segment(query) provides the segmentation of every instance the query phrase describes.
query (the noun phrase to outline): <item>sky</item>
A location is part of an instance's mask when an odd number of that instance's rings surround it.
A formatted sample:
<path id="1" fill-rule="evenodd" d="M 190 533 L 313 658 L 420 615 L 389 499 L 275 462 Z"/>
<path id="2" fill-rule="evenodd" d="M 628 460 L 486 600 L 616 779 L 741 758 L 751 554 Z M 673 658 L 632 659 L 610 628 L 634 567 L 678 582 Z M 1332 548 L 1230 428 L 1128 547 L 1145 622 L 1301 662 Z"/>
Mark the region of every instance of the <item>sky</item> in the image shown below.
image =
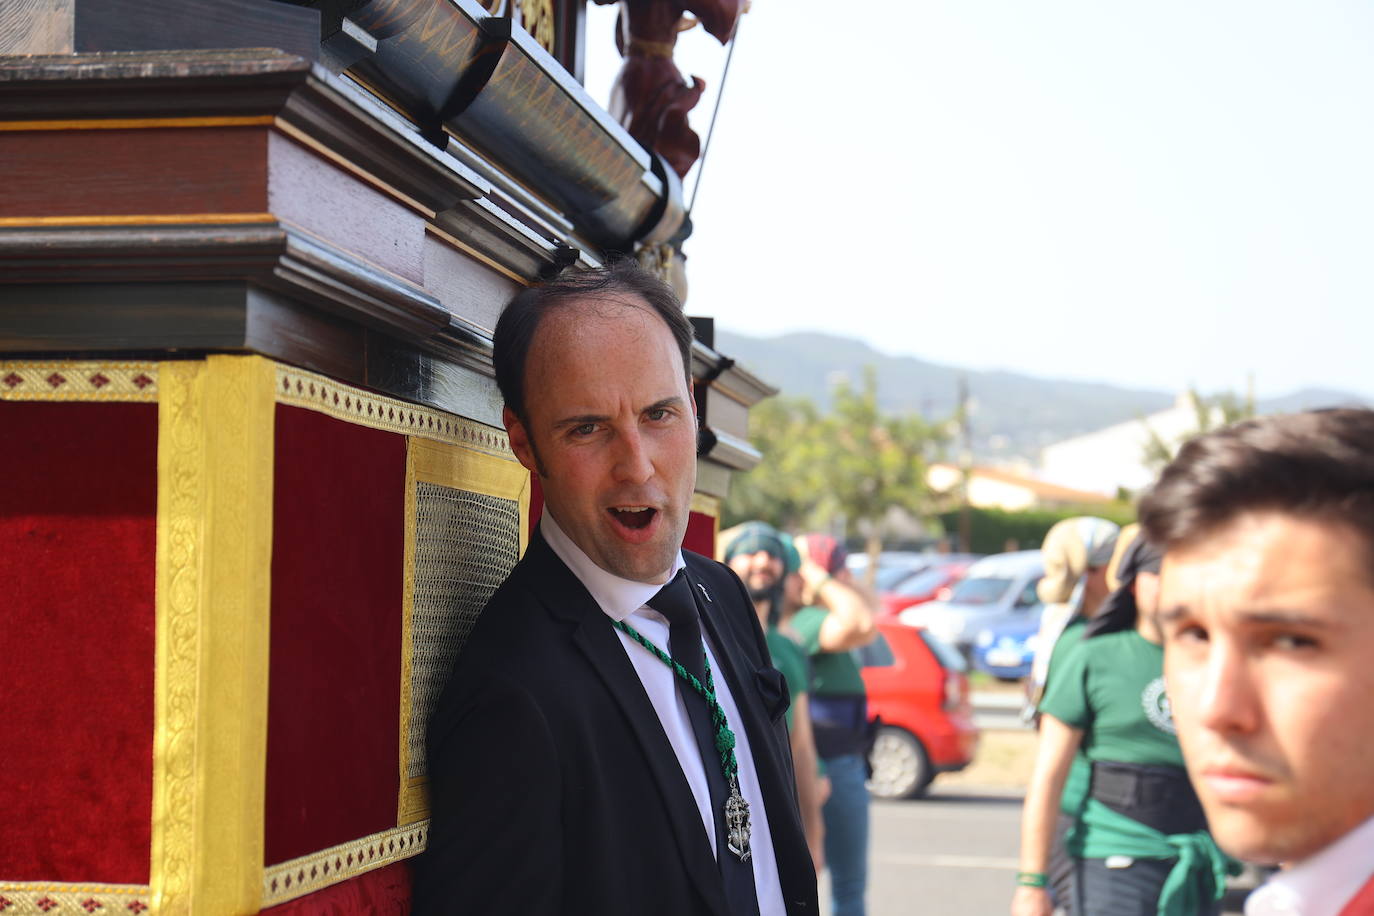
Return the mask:
<path id="1" fill-rule="evenodd" d="M 756 336 L 813 329 L 862 339 L 882 351 L 956 365 L 1165 390 L 1244 391 L 1250 378 L 1261 398 L 1312 386 L 1374 393 L 1374 4 L 1333 0 L 1157 0 L 1147 3 L 999 0 L 755 0 L 742 21 L 687 240 L 690 315 L 713 315 L 720 326 Z M 677 65 L 709 84 L 691 122 L 705 139 L 726 51 L 699 27 L 679 38 Z M 587 88 L 603 104 L 620 62 L 613 45 L 614 7 L 589 6 Z M 690 198 L 700 166 L 686 177 Z"/>

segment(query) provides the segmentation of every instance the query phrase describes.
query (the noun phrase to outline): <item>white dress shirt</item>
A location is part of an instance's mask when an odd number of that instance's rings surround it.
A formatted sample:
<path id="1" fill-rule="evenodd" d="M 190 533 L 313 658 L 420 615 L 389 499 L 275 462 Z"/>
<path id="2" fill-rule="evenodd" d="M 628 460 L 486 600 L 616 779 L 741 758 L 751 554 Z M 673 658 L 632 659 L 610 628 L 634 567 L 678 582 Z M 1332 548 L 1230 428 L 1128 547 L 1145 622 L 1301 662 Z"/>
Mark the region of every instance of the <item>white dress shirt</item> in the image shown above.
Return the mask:
<path id="1" fill-rule="evenodd" d="M 1337 916 L 1374 873 L 1374 816 L 1317 853 L 1278 872 L 1247 898 L 1244 910 L 1245 916 Z"/>
<path id="2" fill-rule="evenodd" d="M 669 667 L 617 627 L 616 632 L 650 700 L 695 799 L 714 853 L 716 842 L 715 818 L 702 757 L 684 701 L 677 691 L 676 676 Z M 614 621 L 624 621 L 666 653 L 668 649 L 669 623 L 646 604 L 663 586 L 625 580 L 597 566 L 560 528 L 547 509 L 540 520 L 540 531 L 551 549 L 583 584 L 604 613 Z M 703 635 L 717 699 L 736 738 L 739 789 L 749 806 L 751 829 L 751 857 L 760 916 L 784 916 L 785 908 L 767 816 L 746 731 L 709 639 Z M 685 564 L 679 551 L 669 574 L 670 580 Z"/>

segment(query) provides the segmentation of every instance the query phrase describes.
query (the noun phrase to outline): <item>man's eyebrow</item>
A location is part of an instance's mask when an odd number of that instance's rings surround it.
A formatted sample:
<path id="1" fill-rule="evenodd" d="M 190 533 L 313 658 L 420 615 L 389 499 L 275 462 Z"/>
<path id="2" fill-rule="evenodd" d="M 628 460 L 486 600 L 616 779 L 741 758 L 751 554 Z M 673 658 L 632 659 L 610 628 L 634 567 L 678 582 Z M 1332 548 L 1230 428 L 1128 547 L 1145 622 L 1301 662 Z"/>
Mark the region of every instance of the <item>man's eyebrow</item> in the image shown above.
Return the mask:
<path id="1" fill-rule="evenodd" d="M 685 401 L 679 396 L 672 396 L 656 402 L 644 408 L 640 413 L 646 413 L 651 411 L 673 407 L 681 407 Z"/>
<path id="2" fill-rule="evenodd" d="M 602 423 L 610 421 L 612 417 L 606 414 L 578 414 L 555 420 L 551 425 L 554 430 L 579 426 L 590 423 Z M 641 409 L 640 414 L 656 410 L 683 406 L 684 400 L 679 396 L 670 396 Z"/>
<path id="3" fill-rule="evenodd" d="M 1155 619 L 1158 624 L 1172 623 L 1186 616 L 1190 613 L 1190 609 L 1186 605 L 1179 604 L 1167 609 L 1161 608 L 1156 611 L 1155 615 Z"/>
<path id="4" fill-rule="evenodd" d="M 1245 624 L 1299 626 L 1323 629 L 1330 629 L 1334 624 L 1331 620 L 1296 611 L 1274 610 L 1250 610 L 1241 612 L 1237 615 L 1240 622 Z M 1184 604 L 1179 604 L 1156 612 L 1155 619 L 1160 624 L 1173 623 L 1192 614 L 1191 608 Z"/>
<path id="5" fill-rule="evenodd" d="M 1326 629 L 1333 627 L 1333 621 L 1298 611 L 1274 610 L 1256 610 L 1252 611 L 1242 611 L 1239 616 L 1242 622 L 1252 624 L 1297 626 Z"/>
<path id="6" fill-rule="evenodd" d="M 580 414 L 567 417 L 556 420 L 551 424 L 554 429 L 559 429 L 579 426 L 591 423 L 596 423 L 605 422 L 610 419 L 609 415 L 587 414 Z"/>

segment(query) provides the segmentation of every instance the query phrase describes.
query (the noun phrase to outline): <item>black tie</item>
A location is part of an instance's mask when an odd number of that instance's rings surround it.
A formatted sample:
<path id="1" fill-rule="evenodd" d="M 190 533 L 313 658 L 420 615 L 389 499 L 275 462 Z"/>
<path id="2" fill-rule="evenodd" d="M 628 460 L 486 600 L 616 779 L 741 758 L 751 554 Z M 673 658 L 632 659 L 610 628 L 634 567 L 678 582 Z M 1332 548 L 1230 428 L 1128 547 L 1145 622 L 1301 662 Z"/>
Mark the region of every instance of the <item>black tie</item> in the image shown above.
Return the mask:
<path id="1" fill-rule="evenodd" d="M 759 911 L 751 861 L 742 861 L 727 849 L 724 812 L 729 789 L 723 772 L 720 755 L 715 746 L 716 731 L 705 699 L 680 678 L 675 678 L 693 726 L 710 790 L 711 808 L 716 834 L 717 859 L 731 912 L 737 916 L 757 916 Z M 672 658 L 705 686 L 706 682 L 701 628 L 697 608 L 684 570 L 680 572 L 646 604 L 666 617 L 670 623 L 669 650 Z M 717 671 L 712 673 L 716 684 L 724 683 L 723 674 Z M 743 724 L 731 722 L 730 727 L 738 733 Z"/>

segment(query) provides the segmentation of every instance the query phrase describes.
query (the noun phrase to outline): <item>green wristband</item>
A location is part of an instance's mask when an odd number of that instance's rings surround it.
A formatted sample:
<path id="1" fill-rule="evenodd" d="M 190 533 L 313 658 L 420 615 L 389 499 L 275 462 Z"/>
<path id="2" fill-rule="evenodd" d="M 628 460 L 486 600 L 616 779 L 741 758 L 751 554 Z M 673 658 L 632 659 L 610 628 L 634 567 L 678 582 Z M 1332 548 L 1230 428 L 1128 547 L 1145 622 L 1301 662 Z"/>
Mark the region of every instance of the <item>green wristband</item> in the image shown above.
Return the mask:
<path id="1" fill-rule="evenodd" d="M 1048 883 L 1048 877 L 1046 873 L 1032 872 L 1018 872 L 1016 880 L 1019 886 L 1041 888 L 1045 888 Z"/>

